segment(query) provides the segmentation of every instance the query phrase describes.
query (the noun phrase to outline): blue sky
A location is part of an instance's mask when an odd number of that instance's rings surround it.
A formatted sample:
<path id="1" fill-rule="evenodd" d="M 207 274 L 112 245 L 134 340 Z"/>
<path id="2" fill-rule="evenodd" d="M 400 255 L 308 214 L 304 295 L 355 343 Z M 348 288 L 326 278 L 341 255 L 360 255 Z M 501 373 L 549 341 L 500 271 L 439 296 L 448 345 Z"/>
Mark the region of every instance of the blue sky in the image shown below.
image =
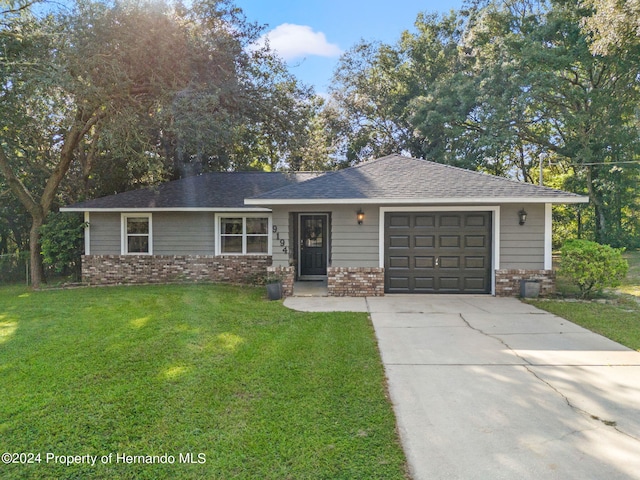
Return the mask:
<path id="1" fill-rule="evenodd" d="M 362 39 L 393 43 L 398 40 L 402 31 L 412 29 L 418 12 L 433 12 L 446 13 L 461 6 L 463 0 L 276 0 L 235 0 L 235 4 L 243 9 L 249 20 L 266 25 L 265 31 L 269 38 L 270 44 L 287 62 L 292 73 L 305 83 L 314 86 L 317 93 L 326 93 L 340 54 L 353 46 Z"/>

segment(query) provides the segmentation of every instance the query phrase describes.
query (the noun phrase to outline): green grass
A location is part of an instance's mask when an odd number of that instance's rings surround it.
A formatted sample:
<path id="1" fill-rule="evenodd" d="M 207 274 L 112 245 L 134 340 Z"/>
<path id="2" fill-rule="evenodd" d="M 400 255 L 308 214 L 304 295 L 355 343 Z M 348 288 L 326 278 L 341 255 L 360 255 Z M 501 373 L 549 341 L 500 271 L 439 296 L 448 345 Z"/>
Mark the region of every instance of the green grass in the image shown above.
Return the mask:
<path id="1" fill-rule="evenodd" d="M 621 298 L 617 304 L 603 304 L 587 302 L 569 302 L 551 299 L 528 302 L 537 307 L 550 312 L 635 350 L 640 351 L 640 303 L 634 300 Z"/>
<path id="2" fill-rule="evenodd" d="M 607 292 L 605 296 L 610 299 L 615 299 L 617 303 L 609 304 L 604 304 L 589 302 L 570 302 L 554 299 L 549 299 L 529 302 L 534 305 L 607 337 L 632 349 L 640 351 L 640 251 L 624 253 L 630 267 L 629 272 L 618 290 L 621 294 L 614 292 Z M 557 284 L 559 293 L 564 296 L 576 295 L 579 291 L 562 278 L 558 278 Z"/>
<path id="3" fill-rule="evenodd" d="M 210 286 L 151 286 L 30 292 L 16 287 L 0 287 L 0 452 L 40 452 L 40 463 L 0 465 L 0 478 L 133 478 L 280 479 L 406 479 L 406 463 L 396 434 L 394 414 L 386 396 L 383 370 L 376 347 L 373 329 L 365 314 L 347 313 L 304 313 L 289 311 L 279 302 L 264 301 L 262 289 Z M 118 464 L 117 455 L 173 455 L 175 464 Z M 46 453 L 58 455 L 98 455 L 98 464 L 66 466 L 46 460 Z M 190 452 L 206 462 L 201 464 L 180 463 L 180 455 Z M 99 456 L 113 456 L 103 465 Z"/>
<path id="4" fill-rule="evenodd" d="M 629 270 L 627 275 L 619 289 L 623 293 L 635 296 L 640 300 L 640 251 L 636 251 L 632 252 L 626 252 L 623 256 L 627 259 L 629 266 Z"/>

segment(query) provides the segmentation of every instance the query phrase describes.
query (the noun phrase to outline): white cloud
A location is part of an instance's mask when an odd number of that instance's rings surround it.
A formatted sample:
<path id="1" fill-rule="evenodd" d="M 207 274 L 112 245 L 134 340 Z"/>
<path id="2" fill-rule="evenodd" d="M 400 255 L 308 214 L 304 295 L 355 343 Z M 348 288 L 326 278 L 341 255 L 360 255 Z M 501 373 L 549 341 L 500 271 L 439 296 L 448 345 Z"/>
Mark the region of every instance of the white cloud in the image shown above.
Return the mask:
<path id="1" fill-rule="evenodd" d="M 314 32 L 310 26 L 284 23 L 263 35 L 258 41 L 258 45 L 263 46 L 268 39 L 270 47 L 274 50 L 285 60 L 291 60 L 297 58 L 308 56 L 337 57 L 343 52 L 337 45 L 328 42 L 324 33 L 320 32 Z"/>

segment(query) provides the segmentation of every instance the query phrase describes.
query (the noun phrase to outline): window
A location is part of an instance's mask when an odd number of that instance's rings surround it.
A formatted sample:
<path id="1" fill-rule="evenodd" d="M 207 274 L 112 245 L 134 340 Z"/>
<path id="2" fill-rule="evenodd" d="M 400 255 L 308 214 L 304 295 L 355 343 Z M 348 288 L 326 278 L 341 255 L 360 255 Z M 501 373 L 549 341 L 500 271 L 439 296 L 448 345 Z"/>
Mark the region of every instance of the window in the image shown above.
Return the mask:
<path id="1" fill-rule="evenodd" d="M 237 217 L 219 217 L 219 254 L 234 254 L 238 255 L 265 254 L 269 254 L 269 218 L 248 216 Z"/>
<path id="2" fill-rule="evenodd" d="M 146 254 L 150 255 L 152 252 L 152 229 L 151 214 L 122 214 L 122 254 Z"/>

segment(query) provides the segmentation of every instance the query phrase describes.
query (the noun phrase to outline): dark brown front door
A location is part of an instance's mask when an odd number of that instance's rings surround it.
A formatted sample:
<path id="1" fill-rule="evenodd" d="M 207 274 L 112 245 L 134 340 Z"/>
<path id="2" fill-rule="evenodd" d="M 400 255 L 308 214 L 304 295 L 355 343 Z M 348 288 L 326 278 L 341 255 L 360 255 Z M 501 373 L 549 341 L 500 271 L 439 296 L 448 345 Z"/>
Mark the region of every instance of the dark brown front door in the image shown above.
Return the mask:
<path id="1" fill-rule="evenodd" d="M 310 277 L 325 276 L 327 272 L 327 215 L 321 214 L 316 215 L 300 215 L 300 277 Z"/>
<path id="2" fill-rule="evenodd" d="M 491 212 L 387 212 L 385 216 L 385 291 L 391 293 L 491 293 Z"/>

